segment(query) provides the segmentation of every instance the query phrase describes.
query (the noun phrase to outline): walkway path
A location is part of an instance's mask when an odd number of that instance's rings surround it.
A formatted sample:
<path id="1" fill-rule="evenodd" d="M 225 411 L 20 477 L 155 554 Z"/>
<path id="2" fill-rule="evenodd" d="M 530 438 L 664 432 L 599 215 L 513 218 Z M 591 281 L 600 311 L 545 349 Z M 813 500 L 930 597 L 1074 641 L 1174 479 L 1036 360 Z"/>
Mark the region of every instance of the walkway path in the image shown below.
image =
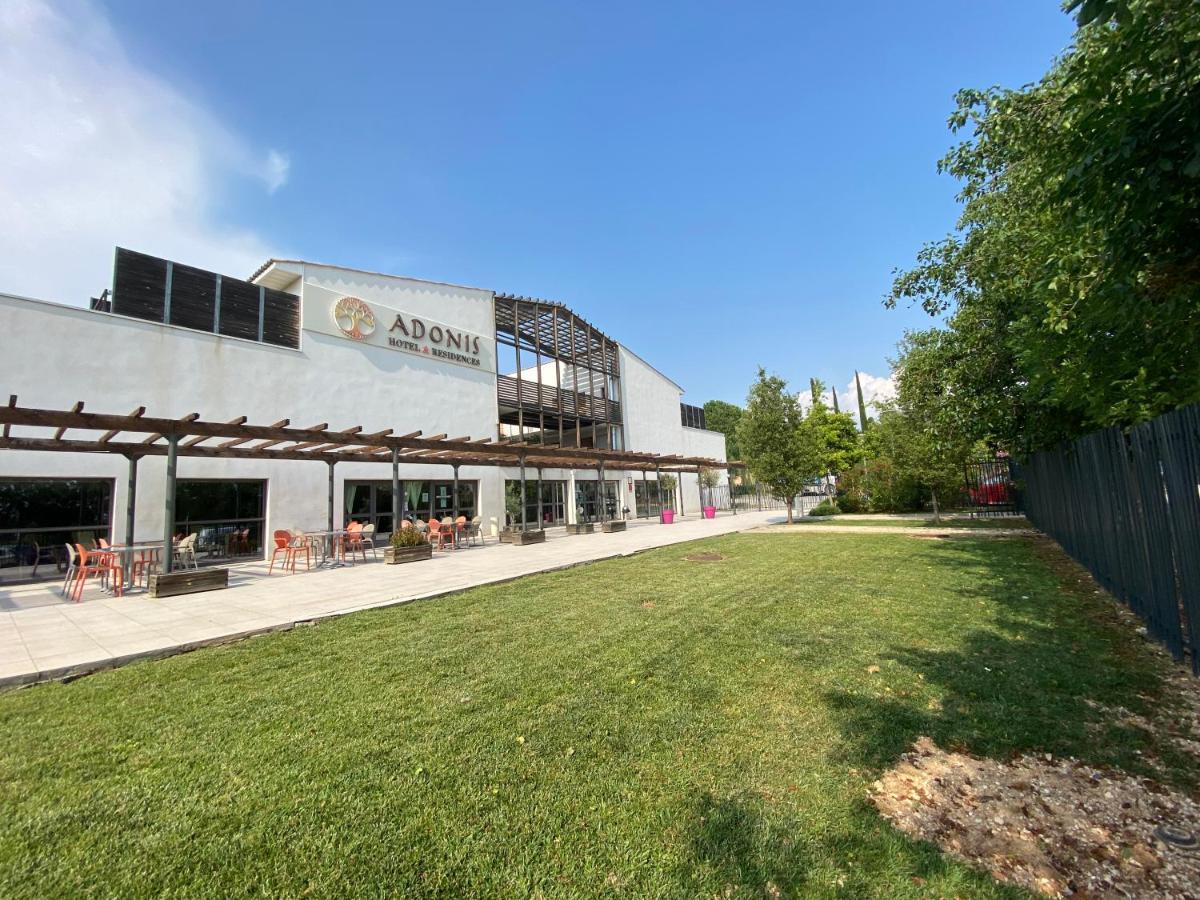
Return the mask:
<path id="1" fill-rule="evenodd" d="M 779 520 L 780 512 L 751 512 L 735 515 L 723 514 L 714 520 L 688 519 L 668 527 L 648 522 L 631 522 L 625 533 L 567 536 L 562 529 L 549 530 L 545 544 L 515 547 L 493 541 L 486 546 L 439 553 L 430 561 L 393 566 L 372 562 L 342 569 L 268 576 L 265 562 L 232 566 L 229 590 L 152 600 L 140 593 L 116 599 L 89 586 L 82 604 L 63 601 L 52 585 L 40 584 L 0 590 L 0 599 L 9 609 L 0 612 L 0 687 L 75 676 L 141 659 L 160 657 L 271 631 L 290 629 L 296 624 L 370 608 L 398 604 L 522 576 L 760 526 Z"/>

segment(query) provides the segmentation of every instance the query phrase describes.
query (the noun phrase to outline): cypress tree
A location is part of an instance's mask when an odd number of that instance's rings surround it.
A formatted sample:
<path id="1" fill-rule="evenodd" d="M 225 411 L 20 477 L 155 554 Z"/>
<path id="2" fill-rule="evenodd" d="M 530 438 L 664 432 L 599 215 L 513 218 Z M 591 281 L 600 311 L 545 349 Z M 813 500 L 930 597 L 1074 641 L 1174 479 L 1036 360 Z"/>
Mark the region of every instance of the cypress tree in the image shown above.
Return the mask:
<path id="1" fill-rule="evenodd" d="M 868 427 L 868 422 L 865 403 L 858 371 L 856 369 L 855 376 L 855 382 L 856 386 L 860 420 L 860 430 L 865 432 Z"/>

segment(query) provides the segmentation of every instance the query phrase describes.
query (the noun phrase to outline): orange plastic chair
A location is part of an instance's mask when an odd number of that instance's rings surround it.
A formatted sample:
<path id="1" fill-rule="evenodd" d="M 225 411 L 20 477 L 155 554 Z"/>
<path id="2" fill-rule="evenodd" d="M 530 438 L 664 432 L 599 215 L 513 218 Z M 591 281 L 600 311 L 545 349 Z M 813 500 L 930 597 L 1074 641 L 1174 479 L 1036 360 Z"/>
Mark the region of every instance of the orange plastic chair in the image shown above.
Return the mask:
<path id="1" fill-rule="evenodd" d="M 88 551 L 80 544 L 75 544 L 78 555 L 79 553 L 72 595 L 74 602 L 80 602 L 85 581 L 89 577 L 99 576 L 103 579 L 109 577 L 113 578 L 115 591 L 118 597 L 123 595 L 124 572 L 114 553 L 101 551 Z"/>
<path id="2" fill-rule="evenodd" d="M 455 543 L 457 547 L 460 540 L 467 540 L 468 536 L 468 521 L 465 515 L 461 515 L 456 518 L 454 525 L 455 533 Z"/>
<path id="3" fill-rule="evenodd" d="M 444 537 L 442 533 L 440 524 L 436 519 L 431 517 L 428 521 L 427 526 L 427 538 L 430 543 L 436 544 L 435 549 L 439 550 L 444 548 Z"/>
<path id="4" fill-rule="evenodd" d="M 307 542 L 297 543 L 291 533 L 285 530 L 277 530 L 272 533 L 275 544 L 269 565 L 268 574 L 272 572 L 277 557 L 282 553 L 284 557 L 281 568 L 288 569 L 294 574 L 296 570 L 296 563 L 298 555 L 303 551 L 306 561 L 306 568 L 311 569 L 311 559 Z"/>
<path id="5" fill-rule="evenodd" d="M 148 573 L 158 569 L 160 552 L 157 548 L 135 549 L 130 578 L 133 585 L 148 579 Z"/>
<path id="6" fill-rule="evenodd" d="M 352 556 L 356 552 L 360 552 L 364 561 L 366 560 L 365 547 L 362 537 L 363 524 L 353 520 L 346 528 L 347 533 L 344 537 L 346 544 L 346 549 Z"/>
<path id="7" fill-rule="evenodd" d="M 441 546 L 449 545 L 451 549 L 457 549 L 455 523 L 452 517 L 447 516 L 443 518 L 438 526 L 441 540 Z"/>

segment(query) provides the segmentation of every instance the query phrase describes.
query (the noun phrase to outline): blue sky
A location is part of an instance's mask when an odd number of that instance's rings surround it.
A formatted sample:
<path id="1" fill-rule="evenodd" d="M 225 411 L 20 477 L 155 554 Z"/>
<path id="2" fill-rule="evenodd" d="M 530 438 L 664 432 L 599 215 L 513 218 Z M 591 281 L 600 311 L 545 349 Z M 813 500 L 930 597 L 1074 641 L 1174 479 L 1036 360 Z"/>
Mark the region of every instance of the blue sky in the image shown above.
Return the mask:
<path id="1" fill-rule="evenodd" d="M 961 86 L 1018 85 L 1037 78 L 1070 40 L 1071 22 L 1051 0 L 831 4 L 591 3 L 316 3 L 13 0 L 31 15 L 10 17 L 4 38 L 26 40 L 30 57 L 63 53 L 65 76 L 81 83 L 61 115 L 37 96 L 46 147 L 75 147 L 55 162 L 80 182 L 61 191 L 86 203 L 94 182 L 107 182 L 106 215 L 71 246 L 125 244 L 245 276 L 247 261 L 272 252 L 561 300 L 682 383 L 692 403 L 717 398 L 740 402 L 760 363 L 802 388 L 813 375 L 844 389 L 857 367 L 880 378 L 902 329 L 929 323 L 917 312 L 881 308 L 893 267 L 908 265 L 922 242 L 946 234 L 955 219 L 954 183 L 936 174 L 935 162 L 953 140 L 944 123 Z M 40 263 L 40 248 L 67 229 L 50 218 L 37 248 L 29 234 L 0 239 L 0 288 L 81 303 L 81 280 L 103 286 L 108 268 L 82 253 L 59 286 Z M 21 182 L 54 186 L 55 168 L 29 158 Z M 40 210 L 50 205 L 0 184 L 9 207 Z M 28 77 L 17 89 L 33 95 L 59 89 Z"/>

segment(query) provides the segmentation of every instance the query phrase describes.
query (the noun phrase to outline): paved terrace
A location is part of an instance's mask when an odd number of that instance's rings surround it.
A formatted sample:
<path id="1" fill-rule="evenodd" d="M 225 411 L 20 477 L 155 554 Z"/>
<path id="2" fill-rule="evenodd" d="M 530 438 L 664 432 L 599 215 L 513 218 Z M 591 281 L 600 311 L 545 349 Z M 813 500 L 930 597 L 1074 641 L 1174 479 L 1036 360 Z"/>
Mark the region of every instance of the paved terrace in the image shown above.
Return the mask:
<path id="1" fill-rule="evenodd" d="M 103 593 L 91 579 L 80 604 L 64 600 L 57 591 L 60 581 L 0 589 L 0 688 L 70 677 L 143 659 L 160 657 L 272 631 L 287 630 L 299 623 L 461 591 L 467 588 L 759 526 L 779 520 L 783 513 L 754 511 L 707 520 L 692 517 L 669 526 L 631 520 L 625 533 L 567 536 L 562 528 L 548 530 L 546 543 L 516 547 L 491 540 L 484 546 L 435 553 L 432 560 L 392 566 L 375 561 L 339 569 L 267 575 L 266 561 L 231 566 L 229 589 L 153 600 L 140 591 L 120 598 Z"/>

